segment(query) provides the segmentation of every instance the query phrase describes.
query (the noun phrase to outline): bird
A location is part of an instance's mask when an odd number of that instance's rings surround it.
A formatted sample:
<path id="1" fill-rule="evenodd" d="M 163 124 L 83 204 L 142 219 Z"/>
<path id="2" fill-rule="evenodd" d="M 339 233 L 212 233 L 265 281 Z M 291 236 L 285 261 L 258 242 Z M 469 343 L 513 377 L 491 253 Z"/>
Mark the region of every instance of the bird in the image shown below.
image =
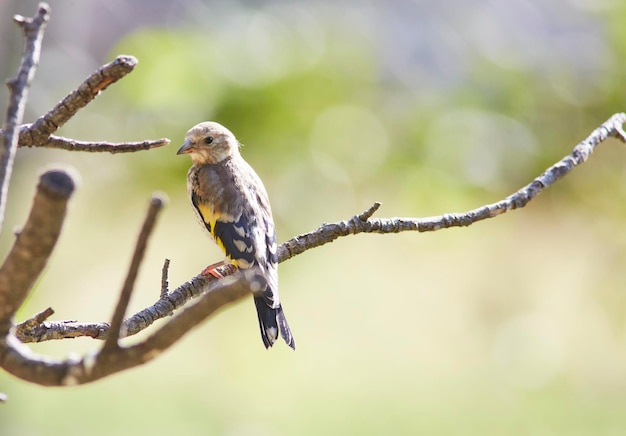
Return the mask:
<path id="1" fill-rule="evenodd" d="M 273 346 L 279 334 L 290 347 L 295 350 L 295 341 L 285 317 L 278 293 L 278 264 L 276 232 L 268 195 L 261 179 L 253 169 L 243 158 L 240 152 L 241 145 L 232 132 L 217 122 L 208 121 L 199 123 L 187 131 L 183 145 L 177 150 L 177 155 L 189 154 L 193 163 L 187 174 L 187 191 L 196 215 L 201 225 L 210 235 L 224 253 L 228 262 L 240 269 L 259 268 L 267 284 L 258 291 L 253 293 L 262 339 L 266 349 Z M 219 277 L 212 269 L 213 265 L 204 270 Z"/>

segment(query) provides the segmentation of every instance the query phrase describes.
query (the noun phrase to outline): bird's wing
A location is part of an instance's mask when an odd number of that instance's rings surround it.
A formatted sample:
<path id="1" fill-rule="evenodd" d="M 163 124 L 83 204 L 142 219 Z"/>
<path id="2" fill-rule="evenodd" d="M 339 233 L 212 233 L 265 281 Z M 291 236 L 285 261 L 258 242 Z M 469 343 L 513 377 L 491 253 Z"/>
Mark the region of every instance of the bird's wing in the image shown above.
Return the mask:
<path id="1" fill-rule="evenodd" d="M 229 260 L 236 266 L 243 269 L 258 266 L 266 276 L 268 287 L 263 294 L 263 299 L 268 306 L 274 308 L 279 304 L 277 292 L 278 283 L 277 264 L 277 246 L 275 229 L 267 195 L 261 181 L 246 163 L 242 162 L 242 166 L 234 174 L 247 174 L 244 182 L 237 177 L 230 183 L 223 183 L 223 175 L 214 173 L 215 167 L 197 173 L 199 183 L 192 184 L 200 189 L 191 189 L 190 195 L 192 203 L 202 223 Z M 217 192 L 207 189 L 208 186 L 216 187 Z"/>

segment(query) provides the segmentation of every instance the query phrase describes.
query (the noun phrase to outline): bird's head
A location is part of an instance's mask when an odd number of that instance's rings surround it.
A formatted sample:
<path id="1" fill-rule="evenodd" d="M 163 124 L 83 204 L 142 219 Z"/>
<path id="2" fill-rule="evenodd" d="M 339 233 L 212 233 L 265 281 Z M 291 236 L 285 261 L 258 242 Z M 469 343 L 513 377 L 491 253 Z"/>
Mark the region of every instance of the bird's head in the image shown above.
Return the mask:
<path id="1" fill-rule="evenodd" d="M 191 128 L 186 134 L 184 143 L 181 148 L 177 151 L 178 155 L 185 154 L 189 154 L 194 164 L 211 164 L 220 162 L 233 155 L 238 153 L 239 143 L 233 134 L 225 127 L 215 122 L 203 122 Z"/>

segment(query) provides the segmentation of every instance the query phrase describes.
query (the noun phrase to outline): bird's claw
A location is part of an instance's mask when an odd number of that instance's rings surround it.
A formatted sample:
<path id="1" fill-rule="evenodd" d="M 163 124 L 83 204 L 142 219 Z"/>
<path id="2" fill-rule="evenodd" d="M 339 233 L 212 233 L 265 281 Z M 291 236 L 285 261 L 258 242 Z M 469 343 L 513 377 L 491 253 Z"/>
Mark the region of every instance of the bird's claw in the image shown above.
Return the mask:
<path id="1" fill-rule="evenodd" d="M 217 269 L 218 267 L 222 266 L 226 263 L 222 261 L 208 266 L 199 274 L 207 278 L 210 276 L 220 279 L 224 277 Z"/>

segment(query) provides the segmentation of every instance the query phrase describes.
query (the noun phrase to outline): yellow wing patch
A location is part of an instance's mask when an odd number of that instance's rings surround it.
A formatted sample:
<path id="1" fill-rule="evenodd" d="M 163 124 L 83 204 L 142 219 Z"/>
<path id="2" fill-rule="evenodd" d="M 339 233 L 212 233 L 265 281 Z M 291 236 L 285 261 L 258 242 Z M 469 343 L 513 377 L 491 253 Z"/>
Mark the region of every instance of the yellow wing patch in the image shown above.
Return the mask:
<path id="1" fill-rule="evenodd" d="M 207 226 L 212 235 L 214 235 L 214 226 L 217 218 L 214 212 L 214 208 L 210 205 L 201 203 L 198 203 L 196 206 L 201 215 L 204 222 Z"/>
<path id="2" fill-rule="evenodd" d="M 215 231 L 218 218 L 224 218 L 222 215 L 216 214 L 213 206 L 208 204 L 197 202 L 196 207 L 200 214 L 205 225 L 211 234 L 216 243 L 225 254 L 228 259 L 237 267 L 239 267 L 239 262 L 233 258 L 232 254 L 228 251 L 225 245 L 223 240 L 217 235 Z"/>

